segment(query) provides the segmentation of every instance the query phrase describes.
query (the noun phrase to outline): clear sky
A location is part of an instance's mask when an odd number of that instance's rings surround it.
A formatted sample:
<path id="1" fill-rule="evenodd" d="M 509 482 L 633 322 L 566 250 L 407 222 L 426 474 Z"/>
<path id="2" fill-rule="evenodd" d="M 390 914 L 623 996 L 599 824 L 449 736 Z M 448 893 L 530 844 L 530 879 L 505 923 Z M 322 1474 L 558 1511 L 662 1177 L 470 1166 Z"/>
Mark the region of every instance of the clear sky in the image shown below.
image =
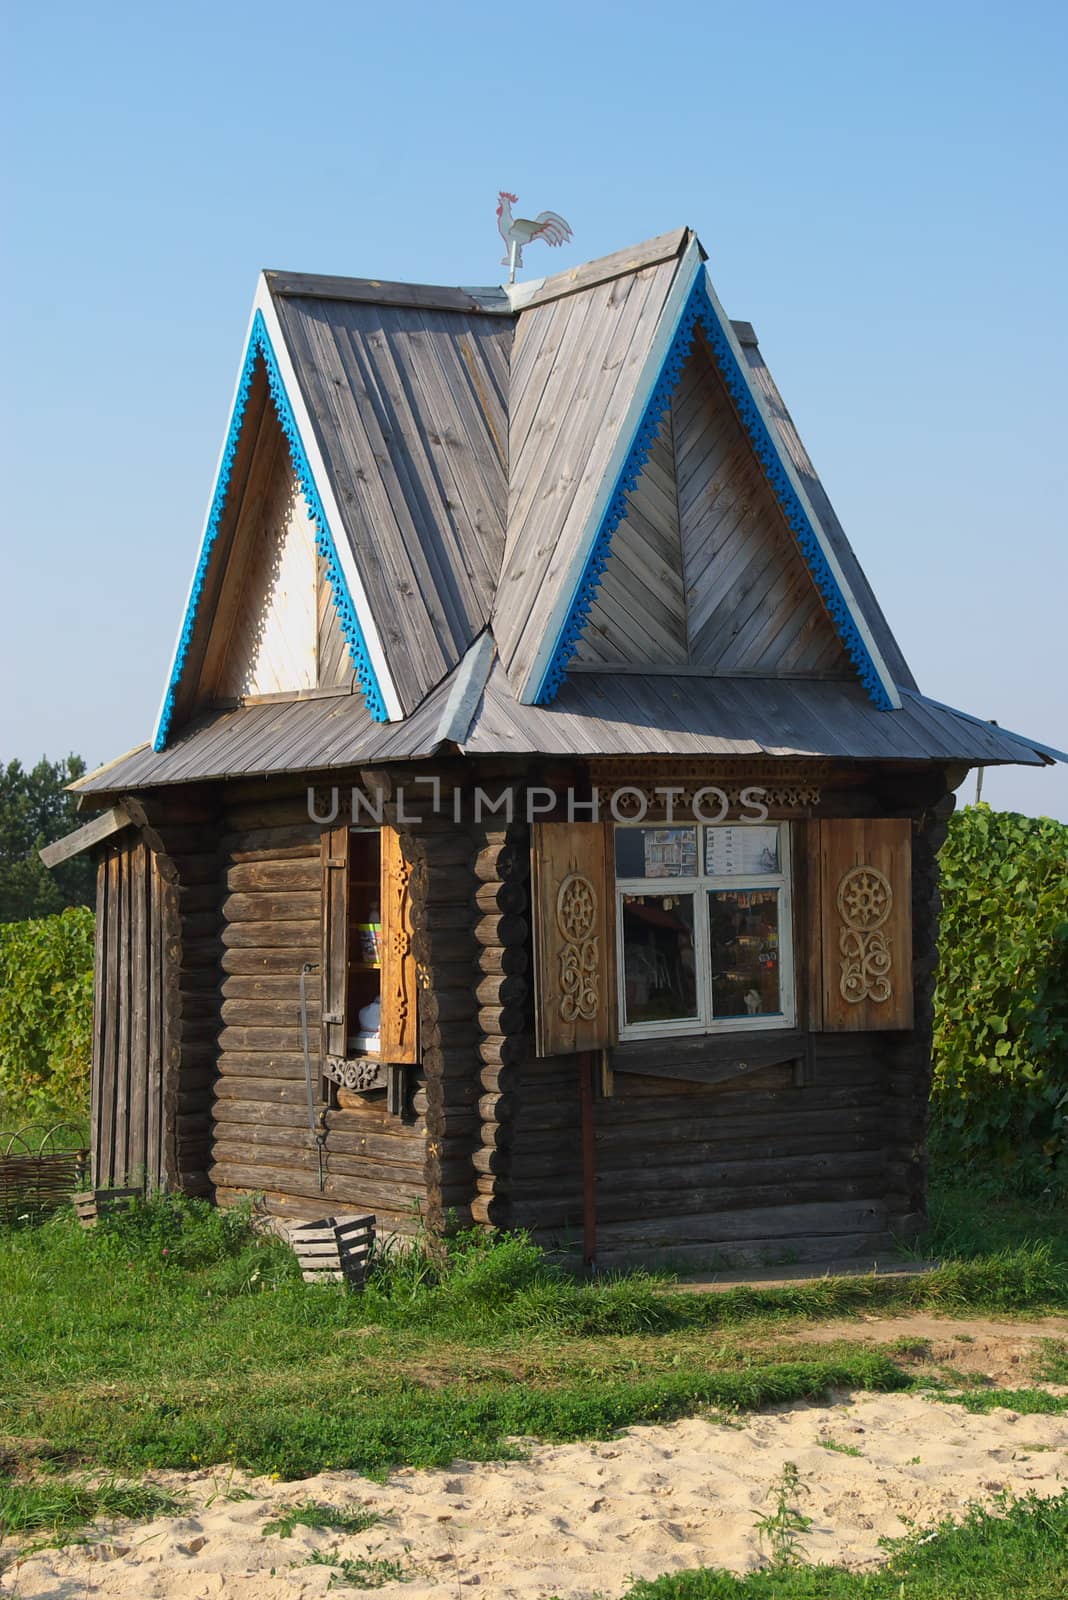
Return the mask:
<path id="1" fill-rule="evenodd" d="M 783 0 L 486 4 L 187 3 L 181 6 L 53 3 L 7 7 L 3 101 L 6 523 L 0 584 L 0 758 L 81 752 L 92 766 L 150 736 L 197 547 L 258 270 L 267 267 L 448 283 L 499 282 L 496 190 L 515 189 L 521 215 L 552 207 L 573 223 L 568 251 L 529 250 L 525 277 L 566 267 L 684 223 L 698 229 L 728 314 L 754 322 L 764 353 L 924 692 L 1063 748 L 1068 744 L 1067 675 L 1065 70 L 1068 8 L 1058 3 Z M 983 793 L 994 804 L 1068 819 L 1068 768 L 988 772 Z"/>

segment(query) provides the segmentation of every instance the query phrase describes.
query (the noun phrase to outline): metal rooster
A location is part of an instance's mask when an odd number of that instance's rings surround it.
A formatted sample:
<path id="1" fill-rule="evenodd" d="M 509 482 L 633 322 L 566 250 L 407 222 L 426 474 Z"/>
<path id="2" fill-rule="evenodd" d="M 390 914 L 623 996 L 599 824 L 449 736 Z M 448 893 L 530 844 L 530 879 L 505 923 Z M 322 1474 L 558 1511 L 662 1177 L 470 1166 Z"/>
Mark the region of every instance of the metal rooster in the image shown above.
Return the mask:
<path id="1" fill-rule="evenodd" d="M 542 211 L 534 220 L 522 218 L 513 219 L 511 206 L 518 201 L 517 195 L 500 190 L 497 210 L 498 226 L 509 252 L 501 261 L 510 268 L 509 283 L 514 283 L 517 269 L 523 267 L 523 246 L 540 239 L 555 247 L 564 244 L 572 239 L 572 229 L 563 217 L 552 211 Z"/>

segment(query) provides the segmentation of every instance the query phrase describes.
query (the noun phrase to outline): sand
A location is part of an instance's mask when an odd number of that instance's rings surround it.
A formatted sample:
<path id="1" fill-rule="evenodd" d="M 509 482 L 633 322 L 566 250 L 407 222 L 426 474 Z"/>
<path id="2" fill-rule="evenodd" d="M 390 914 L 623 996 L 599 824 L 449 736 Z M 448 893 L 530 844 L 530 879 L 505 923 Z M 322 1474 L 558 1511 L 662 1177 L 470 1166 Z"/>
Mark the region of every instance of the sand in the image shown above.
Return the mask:
<path id="1" fill-rule="evenodd" d="M 857 1395 L 833 1405 L 802 1405 L 753 1416 L 740 1425 L 694 1418 L 666 1426 L 636 1427 L 610 1442 L 530 1447 L 523 1461 L 454 1465 L 447 1471 L 399 1470 L 382 1487 L 352 1473 L 328 1473 L 296 1483 L 274 1482 L 217 1469 L 208 1473 L 156 1473 L 153 1480 L 190 1497 L 187 1515 L 92 1530 L 92 1544 L 38 1553 L 0 1577 L 0 1593 L 35 1600 L 215 1600 L 299 1600 L 327 1594 L 331 1568 L 306 1564 L 314 1552 L 401 1561 L 408 1582 L 389 1582 L 376 1593 L 416 1600 L 476 1594 L 497 1600 L 585 1600 L 622 1595 L 631 1580 L 713 1563 L 743 1572 L 763 1560 L 753 1521 L 773 1504 L 769 1494 L 786 1461 L 796 1462 L 803 1487 L 798 1507 L 814 1520 L 800 1547 L 806 1558 L 864 1567 L 885 1559 L 878 1540 L 961 1513 L 968 1501 L 992 1502 L 1001 1491 L 1052 1496 L 1068 1488 L 1068 1418 L 997 1410 L 982 1416 L 916 1395 Z M 262 1535 L 263 1524 L 282 1507 L 309 1498 L 349 1508 L 361 1504 L 381 1514 L 382 1522 L 357 1536 L 298 1528 L 289 1539 Z M 826 1448 L 821 1440 L 847 1446 L 859 1455 Z M 226 1493 L 241 1489 L 253 1498 L 229 1500 Z"/>

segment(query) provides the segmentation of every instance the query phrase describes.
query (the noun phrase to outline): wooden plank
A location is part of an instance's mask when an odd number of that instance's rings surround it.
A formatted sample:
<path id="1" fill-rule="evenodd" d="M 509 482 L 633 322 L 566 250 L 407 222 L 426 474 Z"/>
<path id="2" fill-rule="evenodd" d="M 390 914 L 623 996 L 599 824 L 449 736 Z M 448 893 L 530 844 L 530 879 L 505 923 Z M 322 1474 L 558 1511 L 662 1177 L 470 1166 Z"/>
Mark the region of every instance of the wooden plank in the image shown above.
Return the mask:
<path id="1" fill-rule="evenodd" d="M 864 819 L 822 819 L 820 826 L 821 875 L 820 880 L 823 962 L 822 1027 L 828 1031 L 859 1031 L 907 1029 L 913 1026 L 911 859 L 911 822 L 907 819 L 868 818 Z"/>
<path id="2" fill-rule="evenodd" d="M 148 848 L 141 842 L 130 854 L 130 943 L 129 1122 L 127 1146 L 127 1169 L 130 1174 L 139 1173 L 142 1182 L 150 1180 L 147 1114 L 149 1049 L 148 1044 L 148 908 L 150 861 Z"/>
<path id="3" fill-rule="evenodd" d="M 417 1005 L 416 966 L 412 945 L 411 866 L 404 858 L 400 835 L 396 829 L 387 826 L 380 829 L 381 899 L 383 946 L 382 952 L 380 1053 L 383 1060 L 395 1063 L 413 1063 L 418 1060 L 419 1026 Z"/>
<path id="4" fill-rule="evenodd" d="M 346 1055 L 349 1028 L 348 991 L 350 954 L 349 889 L 351 834 L 347 826 L 323 830 L 321 842 L 321 916 L 322 924 L 320 965 L 321 1023 L 321 1057 Z"/>
<path id="5" fill-rule="evenodd" d="M 669 231 L 637 245 L 632 246 L 544 279 L 534 292 L 521 306 L 525 310 L 577 292 L 680 256 L 685 250 L 691 236 L 686 227 Z"/>
<path id="6" fill-rule="evenodd" d="M 617 1027 L 615 998 L 614 893 L 611 828 L 599 823 L 535 823 L 532 836 L 532 917 L 534 934 L 536 1051 L 539 1056 L 562 1055 L 603 1048 L 615 1042 Z"/>
<path id="7" fill-rule="evenodd" d="M 289 272 L 269 270 L 264 273 L 272 295 L 400 307 L 460 311 L 476 315 L 489 315 L 482 303 L 462 288 Z M 511 315 L 511 308 L 505 304 L 502 314 Z"/>
<path id="8" fill-rule="evenodd" d="M 113 1161 L 116 1180 L 123 1184 L 129 1182 L 127 1155 L 130 1070 L 130 848 L 120 848 L 118 859 L 117 904 L 117 943 L 116 984 L 114 995 L 117 1031 L 114 1096 Z"/>
<path id="9" fill-rule="evenodd" d="M 105 1164 L 102 1158 L 102 1146 L 104 1089 L 107 1081 L 106 1044 L 109 1010 L 107 981 L 108 975 L 108 947 L 109 927 L 108 904 L 109 858 L 103 854 L 97 862 L 94 958 L 94 985 L 90 1107 L 91 1180 L 95 1185 L 100 1179 L 100 1173 Z"/>
<path id="10" fill-rule="evenodd" d="M 59 840 L 48 845 L 39 851 L 40 858 L 45 866 L 51 869 L 104 841 L 131 825 L 131 819 L 125 808 L 120 804 L 103 813 Z"/>

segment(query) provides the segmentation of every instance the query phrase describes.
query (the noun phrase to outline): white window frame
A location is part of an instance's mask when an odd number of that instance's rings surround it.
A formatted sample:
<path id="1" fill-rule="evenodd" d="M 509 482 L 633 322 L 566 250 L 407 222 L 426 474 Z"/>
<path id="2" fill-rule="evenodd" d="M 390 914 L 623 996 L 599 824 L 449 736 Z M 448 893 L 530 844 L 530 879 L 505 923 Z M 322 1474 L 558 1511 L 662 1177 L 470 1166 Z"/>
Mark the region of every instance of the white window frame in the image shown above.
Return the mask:
<path id="1" fill-rule="evenodd" d="M 735 1033 L 794 1028 L 797 1014 L 793 943 L 793 910 L 791 832 L 788 822 L 767 822 L 753 825 L 777 827 L 779 842 L 779 872 L 775 874 L 716 876 L 702 871 L 695 876 L 663 878 L 616 878 L 616 945 L 619 1034 L 620 1041 L 676 1036 Z M 623 896 L 635 894 L 654 895 L 692 895 L 694 906 L 694 948 L 697 989 L 697 1013 L 695 1017 L 635 1023 L 627 1023 L 623 917 Z M 776 889 L 779 893 L 779 967 L 781 1012 L 762 1016 L 716 1018 L 713 1012 L 710 942 L 705 897 L 709 891 L 726 890 L 743 892 Z M 745 827 L 744 823 L 711 824 L 686 822 L 663 823 L 646 820 L 639 823 L 616 824 L 616 828 L 662 828 L 697 827 L 698 860 L 702 867 L 706 860 L 704 831 L 719 826 Z"/>

